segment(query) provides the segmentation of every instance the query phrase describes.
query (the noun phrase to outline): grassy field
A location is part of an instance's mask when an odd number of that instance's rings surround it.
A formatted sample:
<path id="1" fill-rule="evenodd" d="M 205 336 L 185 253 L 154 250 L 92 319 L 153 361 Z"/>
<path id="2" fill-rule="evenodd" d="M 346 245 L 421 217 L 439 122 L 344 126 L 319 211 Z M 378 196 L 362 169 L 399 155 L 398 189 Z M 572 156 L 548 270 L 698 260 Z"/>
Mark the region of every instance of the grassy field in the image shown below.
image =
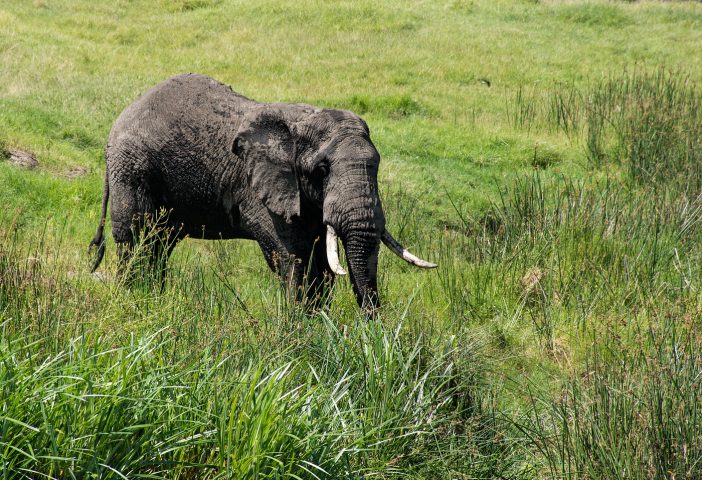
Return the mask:
<path id="1" fill-rule="evenodd" d="M 702 86 L 702 4 L 694 2 L 541 1 L 537 0 L 347 1 L 113 0 L 7 0 L 0 3 L 0 469 L 4 478 L 194 478 L 626 479 L 702 478 Z M 110 126 L 124 107 L 157 82 L 183 71 L 210 74 L 256 100 L 300 102 L 351 109 L 365 117 L 381 156 L 380 185 L 390 229 L 415 253 L 440 265 L 436 271 L 416 272 L 383 250 L 379 263 L 383 313 L 373 322 L 359 314 L 348 281 L 339 281 L 328 311 L 309 316 L 286 298 L 254 243 L 186 241 L 176 248 L 165 292 L 145 286 L 126 291 L 115 278 L 116 260 L 112 242 L 99 277 L 89 275 L 87 246 L 97 226 L 104 171 L 103 149 Z M 35 169 L 20 168 L 10 161 L 17 150 L 31 153 L 40 163 Z"/>

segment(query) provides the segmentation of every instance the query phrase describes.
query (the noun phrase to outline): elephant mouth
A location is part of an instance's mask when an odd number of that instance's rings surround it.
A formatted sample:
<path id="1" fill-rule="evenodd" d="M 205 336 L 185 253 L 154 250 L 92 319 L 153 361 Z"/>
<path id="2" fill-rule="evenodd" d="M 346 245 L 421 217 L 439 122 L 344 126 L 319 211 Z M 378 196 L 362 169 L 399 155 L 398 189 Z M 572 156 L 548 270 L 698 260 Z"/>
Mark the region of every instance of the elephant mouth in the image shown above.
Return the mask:
<path id="1" fill-rule="evenodd" d="M 413 254 L 401 244 L 385 229 L 384 229 L 381 235 L 382 242 L 395 254 L 409 264 L 419 268 L 428 269 L 437 267 L 438 265 L 420 258 Z M 331 225 L 327 224 L 326 245 L 327 260 L 330 268 L 336 275 L 346 275 L 347 273 L 340 264 L 339 257 L 338 236 L 335 230 Z"/>

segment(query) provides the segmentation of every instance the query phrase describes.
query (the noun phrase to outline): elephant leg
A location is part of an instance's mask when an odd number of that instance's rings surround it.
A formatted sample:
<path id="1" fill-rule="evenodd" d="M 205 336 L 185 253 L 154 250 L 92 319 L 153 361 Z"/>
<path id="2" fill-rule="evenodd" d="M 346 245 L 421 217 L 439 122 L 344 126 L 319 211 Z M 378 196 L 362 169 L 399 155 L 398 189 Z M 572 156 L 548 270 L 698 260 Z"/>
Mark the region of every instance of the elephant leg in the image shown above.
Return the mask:
<path id="1" fill-rule="evenodd" d="M 272 217 L 270 213 L 263 205 L 257 202 L 241 205 L 241 224 L 243 228 L 258 244 L 270 269 L 277 275 L 289 296 L 300 301 L 305 297 L 301 287 L 304 283 L 304 274 L 303 259 L 295 255 L 286 234 L 289 227 L 283 220 Z"/>
<path id="2" fill-rule="evenodd" d="M 152 233 L 153 237 L 150 239 L 147 252 L 148 258 L 148 272 L 159 287 L 161 292 L 164 291 L 166 281 L 168 260 L 179 239 L 174 228 L 166 226 L 167 227 L 155 227 L 159 229 Z"/>
<path id="3" fill-rule="evenodd" d="M 113 237 L 116 244 L 119 261 L 118 268 L 118 277 L 131 287 L 136 281 L 147 283 L 154 278 L 162 282 L 165 277 L 165 263 L 172 250 L 172 243 L 166 217 L 159 213 L 147 189 L 142 187 L 138 189 L 127 188 L 117 185 L 112 189 L 113 195 L 111 211 L 113 230 Z"/>
<path id="4" fill-rule="evenodd" d="M 321 234 L 315 241 L 312 250 L 311 256 L 307 264 L 307 269 L 305 277 L 305 292 L 306 302 L 310 309 L 314 310 L 318 310 L 326 307 L 330 300 L 330 293 L 335 280 L 335 274 L 329 267 L 326 254 L 326 235 Z"/>
<path id="5" fill-rule="evenodd" d="M 162 293 L 165 288 L 167 273 L 167 264 L 171 254 L 180 238 L 164 230 L 147 232 L 145 236 L 136 231 L 129 241 L 117 243 L 117 251 L 119 259 L 118 272 L 118 277 L 130 286 L 137 283 L 158 285 Z"/>
<path id="6" fill-rule="evenodd" d="M 134 279 L 133 278 L 131 265 L 133 254 L 134 240 L 130 238 L 130 239 L 121 241 L 115 240 L 118 259 L 117 276 L 118 279 L 128 285 L 132 284 Z"/>
<path id="7" fill-rule="evenodd" d="M 118 262 L 117 275 L 120 280 L 129 286 L 134 282 L 133 268 L 135 247 L 138 242 L 138 234 L 139 228 L 135 228 L 135 224 L 141 223 L 140 217 L 143 215 L 136 209 L 136 201 L 128 198 L 131 197 L 122 193 L 113 188 L 113 197 L 111 209 L 113 240 L 115 241 L 118 258 Z"/>
<path id="8" fill-rule="evenodd" d="M 284 262 L 279 261 L 274 265 L 279 275 L 290 292 L 294 291 L 295 300 L 304 304 L 307 310 L 314 311 L 325 307 L 328 303 L 335 276 L 328 263 L 326 253 L 326 235 L 320 235 L 308 241 L 299 239 L 304 235 L 301 232 L 297 237 L 297 241 L 287 247 L 287 251 L 291 252 Z"/>
<path id="9" fill-rule="evenodd" d="M 269 239 L 259 239 L 258 242 L 269 267 L 278 277 L 289 296 L 294 298 L 298 301 L 302 301 L 304 297 L 303 287 L 304 283 L 304 272 L 303 259 L 291 254 L 283 244 L 279 242 L 274 242 Z"/>

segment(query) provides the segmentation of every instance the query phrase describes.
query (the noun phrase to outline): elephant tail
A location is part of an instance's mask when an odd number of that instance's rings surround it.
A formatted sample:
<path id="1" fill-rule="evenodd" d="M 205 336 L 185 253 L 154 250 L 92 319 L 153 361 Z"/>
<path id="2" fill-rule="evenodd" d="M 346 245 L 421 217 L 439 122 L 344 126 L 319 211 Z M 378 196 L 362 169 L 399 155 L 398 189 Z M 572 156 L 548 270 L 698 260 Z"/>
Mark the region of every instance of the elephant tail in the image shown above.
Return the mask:
<path id="1" fill-rule="evenodd" d="M 109 182 L 108 180 L 109 176 L 106 170 L 104 185 L 101 216 L 99 225 L 95 237 L 90 241 L 89 250 L 93 247 L 97 247 L 97 254 L 91 268 L 91 273 L 95 272 L 99 266 L 103 258 L 105 250 L 104 234 L 104 230 L 106 219 L 107 208 L 109 196 Z"/>

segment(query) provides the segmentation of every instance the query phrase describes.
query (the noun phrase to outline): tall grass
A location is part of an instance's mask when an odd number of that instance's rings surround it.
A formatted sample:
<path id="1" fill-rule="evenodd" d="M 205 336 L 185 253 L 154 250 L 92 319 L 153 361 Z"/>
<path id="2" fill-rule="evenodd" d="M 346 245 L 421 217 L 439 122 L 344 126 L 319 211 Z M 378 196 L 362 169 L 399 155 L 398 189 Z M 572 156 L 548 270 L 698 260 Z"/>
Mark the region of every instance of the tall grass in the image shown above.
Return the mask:
<path id="1" fill-rule="evenodd" d="M 666 314 L 656 318 L 656 325 L 637 325 L 625 339 L 613 332 L 595 341 L 587 357 L 584 371 L 567 382 L 556 400 L 542 393 L 534 397 L 532 419 L 521 426 L 546 459 L 551 478 L 589 479 L 630 478 L 634 479 L 669 478 L 698 478 L 702 473 L 702 390 L 700 386 L 702 363 L 699 321 L 689 313 L 682 313 L 680 317 L 671 318 Z"/>
<path id="2" fill-rule="evenodd" d="M 0 369 L 3 404 L 1 445 L 6 477 L 46 475 L 53 478 L 122 475 L 131 478 L 363 478 L 367 476 L 437 478 L 448 476 L 526 478 L 569 475 L 574 479 L 634 471 L 643 476 L 672 454 L 688 460 L 670 460 L 665 466 L 681 473 L 684 461 L 695 461 L 696 450 L 688 445 L 696 428 L 673 429 L 683 414 L 694 419 L 700 409 L 693 390 L 698 359 L 691 354 L 685 380 L 664 364 L 668 351 L 694 351 L 693 327 L 671 328 L 665 316 L 679 316 L 692 326 L 702 274 L 699 226 L 702 204 L 677 190 L 625 189 L 616 180 L 576 181 L 537 174 L 500 188 L 497 202 L 476 217 L 455 204 L 458 221 L 440 235 L 427 235 L 420 211 L 405 219 L 403 235 L 442 263 L 439 272 L 405 304 L 390 302 L 380 320 L 371 323 L 357 313 L 351 295 L 340 295 L 326 312 L 312 315 L 287 299 L 270 274 L 252 285 L 229 280 L 229 276 L 258 275 L 241 262 L 248 250 L 239 244 L 207 243 L 206 255 L 175 257 L 165 291 L 104 281 L 71 270 L 64 257 L 52 255 L 61 236 L 49 231 L 36 242 L 18 243 L 21 227 L 9 228 L 0 241 L 0 314 L 3 330 Z M 660 403 L 657 417 L 649 417 L 633 438 L 623 436 L 635 427 L 605 420 L 630 411 L 656 407 L 652 400 L 669 398 L 681 377 L 684 399 Z M 408 198 L 391 195 L 385 205 L 401 220 Z M 633 392 L 637 381 L 646 388 L 637 403 L 628 396 L 607 410 L 621 392 Z M 383 274 L 380 287 L 391 298 L 400 276 Z M 554 366 L 568 367 L 545 382 L 535 380 L 539 367 L 547 372 Z M 540 388 L 532 403 L 522 390 L 534 381 Z M 616 441 L 594 441 L 616 426 Z M 593 336 L 606 340 L 588 348 L 582 343 Z M 649 441 L 652 446 L 642 457 L 637 442 Z M 518 382 L 515 392 L 503 387 L 508 378 Z M 655 449 L 662 439 L 669 443 L 659 456 Z M 661 363 L 645 363 L 655 352 Z M 593 377 L 604 386 L 591 391 Z M 528 366 L 536 358 L 541 367 Z M 612 458 L 612 444 L 620 456 Z"/>
<path id="3" fill-rule="evenodd" d="M 512 321 L 522 333 L 529 327 L 543 355 L 525 377 L 513 373 L 518 395 L 528 405 L 509 416 L 524 435 L 524 442 L 533 449 L 534 478 L 698 478 L 702 473 L 700 380 L 702 369 L 699 312 L 702 252 L 699 227 L 702 216 L 702 197 L 691 198 L 674 183 L 654 189 L 626 187 L 616 179 L 579 181 L 563 178 L 549 179 L 537 173 L 500 189 L 500 199 L 476 219 L 457 208 L 461 223 L 439 241 L 442 265 L 441 280 L 452 311 L 475 328 L 492 324 L 495 345 L 507 352 L 518 346 L 519 365 L 522 369 L 530 350 L 514 338 L 508 327 Z"/>
<path id="4" fill-rule="evenodd" d="M 517 470 L 521 458 L 504 430 L 512 428 L 499 418 L 491 391 L 482 381 L 481 344 L 464 335 L 427 340 L 407 329 L 401 316 L 388 324 L 369 322 L 362 316 L 346 327 L 325 314 L 310 315 L 281 296 L 271 310 L 244 309 L 229 297 L 228 286 L 206 279 L 195 263 L 190 273 L 173 270 L 166 293 L 138 285 L 129 290 L 119 282 L 101 285 L 95 279 L 66 271 L 66 265 L 48 255 L 50 241 L 37 246 L 16 243 L 11 232 L 0 241 L 0 328 L 0 391 L 3 397 L 0 418 L 0 456 L 4 478 L 329 478 L 404 477 L 411 473 L 438 478 L 451 472 L 474 476 Z M 26 261 L 29 251 L 40 260 Z"/>
<path id="5" fill-rule="evenodd" d="M 531 322 L 542 348 L 567 368 L 563 387 L 558 387 L 561 375 L 554 376 L 555 384 L 520 380 L 538 391 L 531 399 L 531 420 L 514 419 L 544 465 L 539 478 L 696 478 L 702 474 L 700 373 L 702 369 L 698 297 L 702 278 L 699 224 L 702 219 L 701 198 L 689 199 L 687 193 L 674 189 L 622 189 L 618 182 L 576 182 L 566 179 L 546 181 L 538 174 L 501 190 L 500 200 L 480 218 L 466 222 L 466 232 L 472 239 L 461 252 L 474 260 L 473 278 L 481 278 L 485 304 L 494 308 L 497 297 L 508 303 L 517 321 Z M 590 348 L 576 346 L 585 342 L 592 344 Z M 576 343 L 564 341 L 564 333 Z M 471 276 L 461 278 L 470 284 Z"/>
<path id="6" fill-rule="evenodd" d="M 450 197 L 456 214 L 440 234 L 409 227 L 410 238 L 441 264 L 436 277 L 424 284 L 420 299 L 427 315 L 443 316 L 438 330 L 480 331 L 492 355 L 498 358 L 498 375 L 485 374 L 492 381 L 514 381 L 515 389 L 500 390 L 500 409 L 524 434 L 510 439 L 516 447 L 530 446 L 533 470 L 523 475 L 532 478 L 664 478 L 667 467 L 679 478 L 696 478 L 700 473 L 691 443 L 699 431 L 698 375 L 702 369 L 696 354 L 688 357 L 685 376 L 674 374 L 675 350 L 693 352 L 700 346 L 694 331 L 699 328 L 699 295 L 702 279 L 701 196 L 692 196 L 676 182 L 642 186 L 616 176 L 578 180 L 539 173 L 498 186 L 497 200 L 477 215 Z M 398 193 L 386 202 L 386 206 L 402 213 L 412 201 Z M 646 426 L 634 431 L 626 418 L 633 411 L 646 416 Z M 431 215 L 414 206 L 412 217 L 405 225 L 432 221 Z M 590 391 L 594 365 L 602 375 L 598 392 Z M 610 431 L 611 439 L 605 437 L 603 422 L 620 430 Z M 691 425 L 672 427 L 689 415 Z M 645 452 L 637 443 L 649 442 Z M 592 402 L 596 392 L 600 407 Z M 442 308 L 434 315 L 433 304 Z M 567 398 L 567 408 L 558 402 Z M 638 395 L 636 402 L 627 395 Z M 591 433 L 598 441 L 586 438 Z"/>
<path id="7" fill-rule="evenodd" d="M 457 231 L 450 231 L 436 242 L 443 268 L 439 273 L 441 284 L 456 315 L 464 316 L 468 321 L 481 323 L 495 314 L 497 305 L 506 305 L 505 313 L 528 314 L 544 333 L 547 346 L 553 344 L 553 323 L 559 316 L 573 325 L 584 326 L 590 318 L 609 313 L 627 314 L 633 306 L 644 305 L 652 298 L 678 299 L 694 294 L 701 279 L 698 263 L 702 254 L 698 227 L 702 218 L 702 198 L 690 199 L 674 190 L 649 191 L 624 189 L 614 180 L 579 182 L 564 178 L 548 179 L 540 175 L 517 180 L 500 190 L 500 199 L 478 218 L 467 218 Z"/>
<path id="8" fill-rule="evenodd" d="M 619 75 L 614 75 L 595 81 L 585 88 L 570 84 L 557 85 L 546 92 L 530 95 L 520 88 L 510 109 L 511 122 L 515 127 L 529 129 L 541 127 L 561 131 L 573 138 L 583 141 L 588 158 L 596 166 L 614 163 L 624 164 L 630 178 L 640 184 L 658 185 L 672 181 L 679 183 L 680 187 L 694 195 L 700 192 L 702 183 L 702 92 L 697 84 L 686 74 L 661 68 L 651 71 L 637 68 Z"/>

